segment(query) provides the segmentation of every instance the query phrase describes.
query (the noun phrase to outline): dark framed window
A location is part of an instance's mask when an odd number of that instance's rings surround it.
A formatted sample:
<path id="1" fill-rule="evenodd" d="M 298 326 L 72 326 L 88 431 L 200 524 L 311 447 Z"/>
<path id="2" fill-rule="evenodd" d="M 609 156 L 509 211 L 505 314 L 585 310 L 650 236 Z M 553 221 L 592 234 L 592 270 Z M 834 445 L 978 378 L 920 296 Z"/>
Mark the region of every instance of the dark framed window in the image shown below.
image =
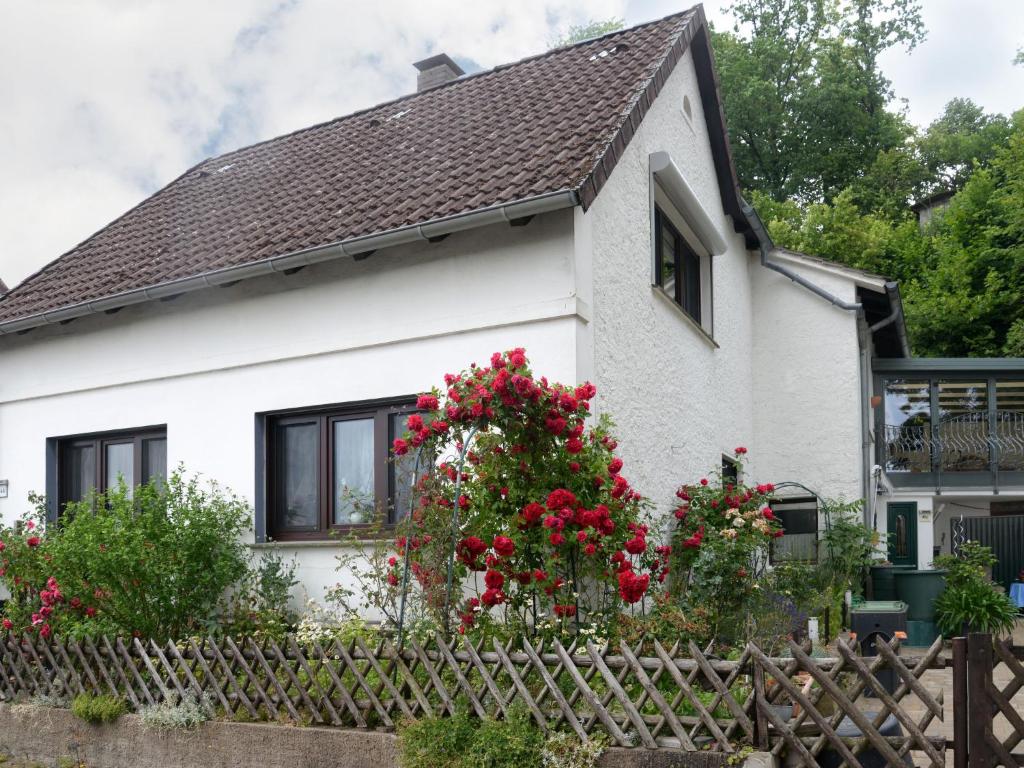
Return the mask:
<path id="1" fill-rule="evenodd" d="M 773 539 L 770 548 L 770 562 L 774 564 L 782 562 L 816 563 L 818 559 L 818 538 L 819 512 L 817 499 L 811 495 L 806 497 L 782 498 L 772 500 L 770 505 L 785 534 L 777 539 Z"/>
<path id="2" fill-rule="evenodd" d="M 664 212 L 656 205 L 655 210 L 655 283 L 669 296 L 692 318 L 701 325 L 701 259 Z"/>
<path id="3" fill-rule="evenodd" d="M 167 445 L 166 426 L 61 438 L 57 440 L 57 484 L 58 514 L 69 503 L 83 500 L 93 489 L 103 493 L 117 486 L 122 478 L 130 492 L 136 486 L 154 480 L 165 481 L 167 474 Z"/>
<path id="4" fill-rule="evenodd" d="M 333 531 L 343 532 L 368 525 L 379 515 L 383 515 L 385 524 L 394 524 L 408 513 L 416 457 L 411 453 L 392 461 L 390 450 L 393 440 L 405 432 L 405 423 L 415 406 L 412 398 L 403 400 L 334 406 L 268 415 L 266 422 L 266 532 L 272 538 L 280 540 L 324 539 Z"/>
<path id="5" fill-rule="evenodd" d="M 722 456 L 721 475 L 723 486 L 731 485 L 736 486 L 739 482 L 739 463 L 733 458 L 724 455 Z"/>

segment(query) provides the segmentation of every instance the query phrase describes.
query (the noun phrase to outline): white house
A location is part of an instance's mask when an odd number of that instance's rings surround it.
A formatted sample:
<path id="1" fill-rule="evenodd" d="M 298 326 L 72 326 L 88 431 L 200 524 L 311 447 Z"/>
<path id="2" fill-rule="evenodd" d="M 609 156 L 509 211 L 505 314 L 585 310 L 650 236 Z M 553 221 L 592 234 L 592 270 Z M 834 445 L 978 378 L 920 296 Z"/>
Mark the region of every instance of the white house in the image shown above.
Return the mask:
<path id="1" fill-rule="evenodd" d="M 255 509 L 254 544 L 297 556 L 300 577 L 313 598 L 338 581 L 332 532 L 353 524 L 340 496 L 343 485 L 387 505 L 396 493 L 386 459 L 390 438 L 416 393 L 497 350 L 525 346 L 535 370 L 563 383 L 595 382 L 598 409 L 614 414 L 628 477 L 637 489 L 667 507 L 677 486 L 723 465 L 738 444 L 750 448 L 747 476 L 764 481 L 798 481 L 821 496 L 877 497 L 873 402 L 878 362 L 898 367 L 909 357 L 897 286 L 882 278 L 774 247 L 736 186 L 704 12 L 700 8 L 468 76 L 443 54 L 419 63 L 421 90 L 392 102 L 202 162 L 0 298 L 0 481 L 7 482 L 0 513 L 8 522 L 24 511 L 29 491 L 46 491 L 52 515 L 90 488 L 163 474 L 180 462 L 250 498 Z M 790 516 L 794 549 L 813 536 L 813 500 Z"/>

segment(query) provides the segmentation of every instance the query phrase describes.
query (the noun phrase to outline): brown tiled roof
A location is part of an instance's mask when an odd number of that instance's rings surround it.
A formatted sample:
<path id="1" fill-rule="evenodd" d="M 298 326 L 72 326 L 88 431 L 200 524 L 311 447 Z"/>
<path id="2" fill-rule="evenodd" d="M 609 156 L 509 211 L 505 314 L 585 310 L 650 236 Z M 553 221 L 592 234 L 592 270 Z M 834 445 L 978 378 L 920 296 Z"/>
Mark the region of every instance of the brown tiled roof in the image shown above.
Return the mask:
<path id="1" fill-rule="evenodd" d="M 711 111 L 720 116 L 703 11 L 698 7 L 680 14 L 513 63 L 202 162 L 25 281 L 0 300 L 0 323 L 370 234 L 554 192 L 574 191 L 583 207 L 590 205 L 668 75 L 695 35 L 699 35 L 706 80 L 711 79 Z M 719 175 L 726 196 L 736 190 L 731 165 Z"/>

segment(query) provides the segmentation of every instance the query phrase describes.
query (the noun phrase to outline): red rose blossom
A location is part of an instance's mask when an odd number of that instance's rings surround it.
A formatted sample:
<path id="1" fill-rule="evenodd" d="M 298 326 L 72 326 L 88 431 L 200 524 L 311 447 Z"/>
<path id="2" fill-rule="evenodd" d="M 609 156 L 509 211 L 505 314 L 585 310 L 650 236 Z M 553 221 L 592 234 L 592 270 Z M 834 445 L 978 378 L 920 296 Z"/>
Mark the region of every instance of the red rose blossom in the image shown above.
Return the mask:
<path id="1" fill-rule="evenodd" d="M 565 507 L 571 507 L 575 506 L 577 500 L 574 494 L 570 491 L 565 489 L 560 488 L 554 490 L 548 495 L 547 502 L 547 508 L 553 510 Z"/>
<path id="2" fill-rule="evenodd" d="M 515 545 L 512 539 L 504 536 L 496 536 L 493 541 L 492 547 L 498 555 L 504 557 L 509 557 L 515 552 Z"/>
<path id="3" fill-rule="evenodd" d="M 500 589 L 504 586 L 505 578 L 503 574 L 494 570 L 490 570 L 486 572 L 484 580 L 487 587 L 491 589 Z"/>
<path id="4" fill-rule="evenodd" d="M 481 600 L 483 604 L 493 607 L 504 602 L 506 598 L 505 594 L 499 588 L 488 588 L 481 596 Z"/>
<path id="5" fill-rule="evenodd" d="M 439 404 L 437 397 L 431 394 L 423 394 L 418 397 L 416 405 L 417 408 L 423 410 L 428 410 L 432 411 L 437 410 Z"/>
<path id="6" fill-rule="evenodd" d="M 36 536 L 31 536 L 26 541 L 27 546 L 34 548 L 40 545 L 40 538 Z"/>

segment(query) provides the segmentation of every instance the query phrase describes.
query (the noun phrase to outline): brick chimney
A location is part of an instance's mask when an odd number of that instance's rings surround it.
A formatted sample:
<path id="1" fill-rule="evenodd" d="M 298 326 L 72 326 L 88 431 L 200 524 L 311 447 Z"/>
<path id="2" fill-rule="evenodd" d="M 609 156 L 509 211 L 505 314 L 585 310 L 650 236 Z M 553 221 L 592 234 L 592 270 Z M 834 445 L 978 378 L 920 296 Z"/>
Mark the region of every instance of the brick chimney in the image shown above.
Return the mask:
<path id="1" fill-rule="evenodd" d="M 441 53 L 414 63 L 418 71 L 417 84 L 417 91 L 420 92 L 451 81 L 465 74 L 462 68 L 445 53 Z"/>

